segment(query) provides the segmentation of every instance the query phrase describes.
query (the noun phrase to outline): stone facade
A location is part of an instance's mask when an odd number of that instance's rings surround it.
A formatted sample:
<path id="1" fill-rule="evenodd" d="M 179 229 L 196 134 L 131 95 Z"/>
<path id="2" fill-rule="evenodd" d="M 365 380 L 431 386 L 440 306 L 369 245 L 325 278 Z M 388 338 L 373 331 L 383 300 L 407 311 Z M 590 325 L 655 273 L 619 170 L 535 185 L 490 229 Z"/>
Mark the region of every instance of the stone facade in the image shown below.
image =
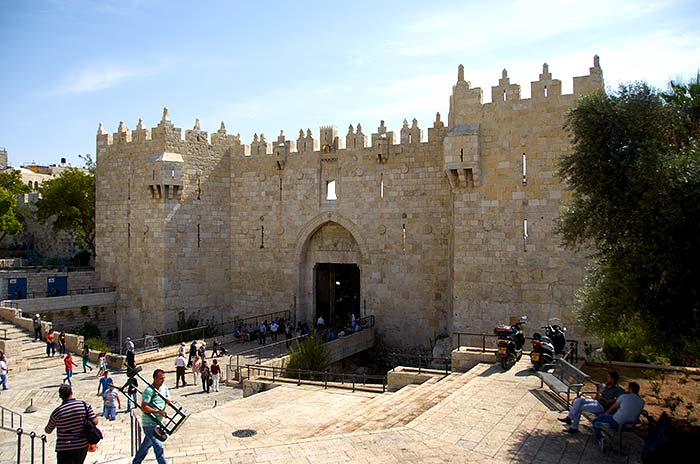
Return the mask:
<path id="1" fill-rule="evenodd" d="M 315 320 L 314 266 L 319 263 L 356 264 L 360 270 L 359 311 L 376 316 L 378 338 L 387 346 L 407 348 L 425 346 L 439 333 L 459 331 L 488 331 L 513 315 L 528 314 L 533 328 L 556 316 L 576 335 L 572 310 L 574 291 L 582 284 L 584 259 L 562 249 L 553 225 L 568 194 L 556 174 L 556 159 L 569 148 L 569 136 L 563 127 L 565 115 L 580 96 L 604 88 L 597 56 L 588 76 L 574 78 L 574 94 L 561 95 L 561 81 L 552 78 L 545 63 L 538 81 L 532 82 L 532 98 L 520 99 L 520 86 L 510 83 L 505 70 L 497 86 L 492 87 L 492 102 L 483 104 L 481 89 L 469 86 L 461 65 L 451 97 L 447 126 L 437 117 L 425 140 L 416 120 L 406 121 L 398 134 L 388 130 L 383 121 L 374 134 L 365 135 L 361 126 L 350 126 L 345 138 L 333 127 L 322 127 L 317 140 L 310 130 L 300 131 L 297 140 L 287 140 L 283 132 L 273 143 L 256 134 L 249 147 L 222 126 L 211 136 L 198 125 L 184 133 L 171 122 L 166 108 L 158 126 L 147 130 L 141 120 L 132 132 L 121 123 L 116 133 L 108 134 L 100 124 L 97 137 L 97 272 L 101 283 L 117 286 L 119 313 L 131 334 L 175 329 L 178 319 L 194 316 L 203 322 L 225 320 L 289 307 L 298 320 Z"/>

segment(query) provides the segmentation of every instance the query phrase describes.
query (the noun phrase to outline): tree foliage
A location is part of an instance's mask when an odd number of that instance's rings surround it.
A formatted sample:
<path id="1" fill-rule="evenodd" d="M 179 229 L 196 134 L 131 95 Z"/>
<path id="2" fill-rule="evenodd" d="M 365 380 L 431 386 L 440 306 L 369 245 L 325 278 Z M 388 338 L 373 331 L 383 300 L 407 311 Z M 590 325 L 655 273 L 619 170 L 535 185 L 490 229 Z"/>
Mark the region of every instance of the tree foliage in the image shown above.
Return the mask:
<path id="1" fill-rule="evenodd" d="M 324 371 L 328 368 L 329 362 L 328 354 L 322 337 L 314 333 L 299 342 L 296 349 L 292 348 L 287 368 L 292 369 L 299 369 L 317 371 Z"/>
<path id="2" fill-rule="evenodd" d="M 698 283 L 700 279 L 700 147 L 694 135 L 700 116 L 695 109 L 700 101 L 700 86 L 672 84 L 670 94 L 661 94 L 642 83 L 620 86 L 617 92 L 609 95 L 602 92 L 583 98 L 568 116 L 567 125 L 573 136 L 572 152 L 561 159 L 560 174 L 573 190 L 573 201 L 560 217 L 559 231 L 566 245 L 573 248 L 590 247 L 594 250 L 594 263 L 578 296 L 580 320 L 592 331 L 608 339 L 645 338 L 643 342 L 635 341 L 638 346 L 644 346 L 645 357 L 668 358 L 673 362 L 698 363 L 700 327 Z"/>
<path id="3" fill-rule="evenodd" d="M 17 211 L 16 195 L 31 192 L 30 188 L 22 182 L 20 172 L 13 169 L 8 169 L 0 172 L 0 242 L 9 234 L 14 235 L 22 231 L 22 217 Z"/>
<path id="4" fill-rule="evenodd" d="M 59 177 L 44 182 L 39 189 L 42 198 L 37 201 L 37 217 L 39 221 L 45 222 L 52 217 L 56 218 L 53 224 L 54 230 L 63 230 L 73 232 L 79 244 L 90 250 L 93 256 L 95 255 L 95 178 L 94 173 L 89 171 L 86 173 L 79 169 L 69 168 L 61 173 Z"/>

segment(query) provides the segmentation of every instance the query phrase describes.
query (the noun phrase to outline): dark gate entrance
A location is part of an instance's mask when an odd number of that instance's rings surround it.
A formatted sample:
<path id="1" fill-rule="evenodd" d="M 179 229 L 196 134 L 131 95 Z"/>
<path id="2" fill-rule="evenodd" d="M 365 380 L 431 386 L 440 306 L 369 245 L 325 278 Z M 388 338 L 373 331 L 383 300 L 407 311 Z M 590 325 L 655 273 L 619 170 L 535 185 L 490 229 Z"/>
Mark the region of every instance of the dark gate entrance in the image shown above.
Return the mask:
<path id="1" fill-rule="evenodd" d="M 316 320 L 321 314 L 327 326 L 343 327 L 353 312 L 358 319 L 360 315 L 360 268 L 355 264 L 317 263 L 314 268 L 316 299 Z"/>

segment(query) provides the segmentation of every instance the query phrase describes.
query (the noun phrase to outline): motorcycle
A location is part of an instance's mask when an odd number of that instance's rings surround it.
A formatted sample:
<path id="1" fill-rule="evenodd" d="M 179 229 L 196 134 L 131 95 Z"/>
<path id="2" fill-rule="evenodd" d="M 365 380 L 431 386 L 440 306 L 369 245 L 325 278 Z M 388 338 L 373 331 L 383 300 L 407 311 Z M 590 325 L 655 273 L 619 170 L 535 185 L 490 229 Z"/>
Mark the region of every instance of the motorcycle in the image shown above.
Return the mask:
<path id="1" fill-rule="evenodd" d="M 531 361 L 536 371 L 540 369 L 544 364 L 548 364 L 553 362 L 556 356 L 562 356 L 565 354 L 566 344 L 565 329 L 557 325 L 550 325 L 541 327 L 546 331 L 544 336 L 537 332 L 533 334 L 532 341 Z"/>
<path id="2" fill-rule="evenodd" d="M 505 325 L 500 325 L 493 330 L 497 338 L 498 350 L 496 354 L 503 369 L 508 371 L 522 356 L 522 352 L 525 341 L 522 326 L 526 321 L 526 316 L 522 316 L 519 321 L 514 324 L 509 326 Z"/>

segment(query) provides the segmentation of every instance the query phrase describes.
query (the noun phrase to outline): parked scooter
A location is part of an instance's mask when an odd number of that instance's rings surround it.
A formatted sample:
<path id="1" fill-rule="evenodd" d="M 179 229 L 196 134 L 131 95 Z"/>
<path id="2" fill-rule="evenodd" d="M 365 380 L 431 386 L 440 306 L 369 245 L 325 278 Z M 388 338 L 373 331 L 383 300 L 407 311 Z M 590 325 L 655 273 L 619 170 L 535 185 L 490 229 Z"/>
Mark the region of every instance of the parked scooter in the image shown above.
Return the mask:
<path id="1" fill-rule="evenodd" d="M 497 356 L 501 365 L 504 370 L 510 369 L 522 356 L 522 352 L 525 341 L 522 326 L 527 320 L 527 316 L 521 316 L 520 320 L 511 326 L 501 325 L 495 328 L 494 331 L 498 338 L 497 342 L 498 346 Z"/>
<path id="2" fill-rule="evenodd" d="M 562 356 L 565 354 L 566 344 L 565 329 L 557 325 L 550 325 L 542 327 L 545 331 L 544 337 L 539 333 L 534 333 L 532 339 L 532 350 L 530 356 L 535 370 L 540 370 L 542 366 L 553 362 L 556 356 Z"/>

